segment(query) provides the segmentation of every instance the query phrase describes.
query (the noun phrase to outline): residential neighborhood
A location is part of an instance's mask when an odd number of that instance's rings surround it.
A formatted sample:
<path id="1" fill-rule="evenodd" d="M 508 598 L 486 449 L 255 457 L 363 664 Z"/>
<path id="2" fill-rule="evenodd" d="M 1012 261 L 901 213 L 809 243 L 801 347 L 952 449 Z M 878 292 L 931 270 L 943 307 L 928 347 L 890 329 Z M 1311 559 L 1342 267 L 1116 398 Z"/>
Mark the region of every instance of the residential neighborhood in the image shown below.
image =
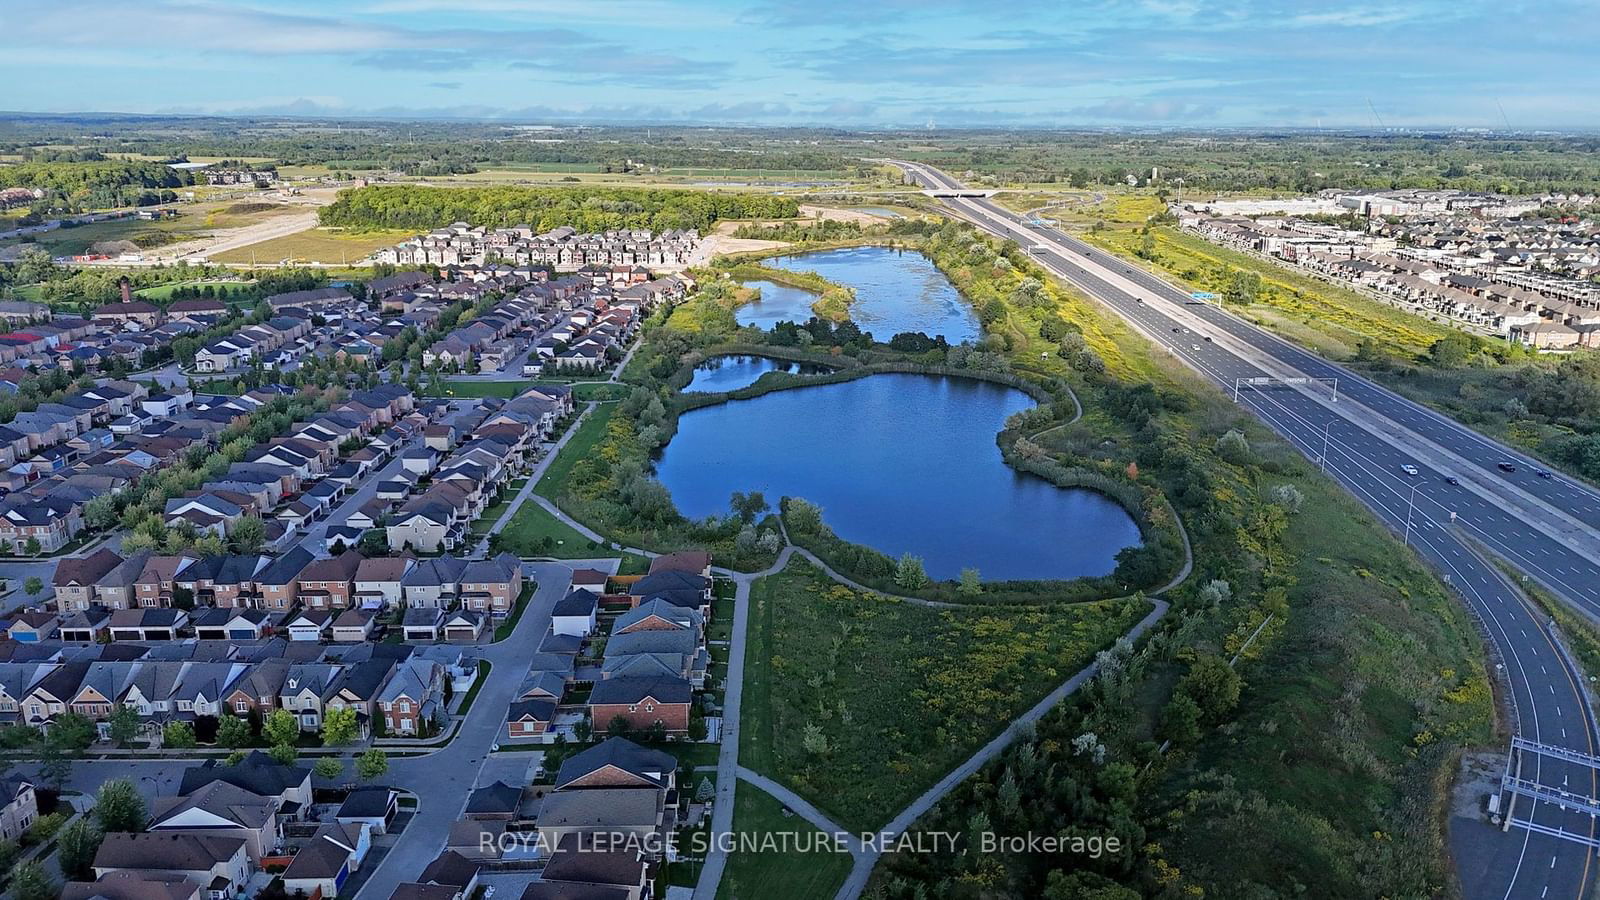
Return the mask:
<path id="1" fill-rule="evenodd" d="M 1558 194 L 1535 197 L 1511 197 L 1455 191 L 1415 191 L 1326 192 L 1320 197 L 1286 201 L 1234 200 L 1189 203 L 1177 212 L 1179 225 L 1224 246 L 1258 253 L 1426 316 L 1547 351 L 1600 346 L 1600 227 L 1572 216 L 1540 216 L 1545 207 L 1582 207 L 1595 203 L 1595 197 Z M 1327 220 L 1341 216 L 1365 220 L 1363 231 Z"/>

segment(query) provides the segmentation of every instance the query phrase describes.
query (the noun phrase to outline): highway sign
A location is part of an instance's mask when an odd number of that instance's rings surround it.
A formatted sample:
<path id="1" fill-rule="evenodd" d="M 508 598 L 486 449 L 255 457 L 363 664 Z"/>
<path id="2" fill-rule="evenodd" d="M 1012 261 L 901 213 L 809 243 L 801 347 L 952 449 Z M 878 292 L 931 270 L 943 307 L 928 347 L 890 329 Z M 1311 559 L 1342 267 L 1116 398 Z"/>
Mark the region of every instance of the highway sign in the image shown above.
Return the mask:
<path id="1" fill-rule="evenodd" d="M 1197 300 L 1213 300 L 1218 299 L 1218 294 L 1211 292 L 1197 291 L 1191 293 L 1191 298 Z"/>

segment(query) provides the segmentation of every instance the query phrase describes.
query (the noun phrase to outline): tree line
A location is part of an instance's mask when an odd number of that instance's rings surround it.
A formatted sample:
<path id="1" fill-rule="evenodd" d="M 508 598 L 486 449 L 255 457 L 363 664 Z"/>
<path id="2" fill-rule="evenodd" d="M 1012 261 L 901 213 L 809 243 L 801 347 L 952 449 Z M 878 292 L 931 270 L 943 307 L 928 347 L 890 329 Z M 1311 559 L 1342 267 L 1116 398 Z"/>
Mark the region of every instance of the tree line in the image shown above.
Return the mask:
<path id="1" fill-rule="evenodd" d="M 566 225 L 585 233 L 619 228 L 694 229 L 705 231 L 720 218 L 790 218 L 798 214 L 798 203 L 792 199 L 752 193 L 724 193 L 669 189 L 565 188 L 495 187 L 477 188 L 439 188 L 411 185 L 379 185 L 342 191 L 336 201 L 318 212 L 322 224 L 357 229 L 395 229 L 428 230 L 459 221 L 486 227 L 507 227 L 525 223 L 540 232 Z"/>

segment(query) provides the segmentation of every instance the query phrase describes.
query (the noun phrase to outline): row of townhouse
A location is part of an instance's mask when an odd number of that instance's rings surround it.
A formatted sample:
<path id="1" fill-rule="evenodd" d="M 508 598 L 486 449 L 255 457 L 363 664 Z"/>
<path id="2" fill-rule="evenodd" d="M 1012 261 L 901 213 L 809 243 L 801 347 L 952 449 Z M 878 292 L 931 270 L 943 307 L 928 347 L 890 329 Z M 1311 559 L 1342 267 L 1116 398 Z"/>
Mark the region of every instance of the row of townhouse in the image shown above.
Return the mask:
<path id="1" fill-rule="evenodd" d="M 383 557 L 367 558 L 352 550 L 335 557 L 317 558 L 298 546 L 280 556 L 228 554 L 219 556 L 159 555 L 143 550 L 124 558 L 106 548 L 84 557 L 61 559 L 52 580 L 55 591 L 49 611 L 25 611 L 7 628 L 12 640 L 36 642 L 56 637 L 66 640 L 147 639 L 118 632 L 147 627 L 144 619 L 119 613 L 167 611 L 187 614 L 184 620 L 165 619 L 172 640 L 194 627 L 202 638 L 257 638 L 279 625 L 292 626 L 291 612 L 380 611 L 389 608 L 467 609 L 497 618 L 510 614 L 525 583 L 519 561 L 508 553 L 487 559 Z M 210 611 L 268 613 L 262 616 L 209 615 Z M 315 636 L 351 639 L 337 633 L 338 619 L 327 624 L 334 633 Z"/>
<path id="2" fill-rule="evenodd" d="M 296 529 L 327 512 L 335 503 L 385 461 L 440 408 L 435 403 L 419 412 L 414 396 L 402 386 L 387 384 L 352 393 L 345 401 L 309 420 L 294 424 L 289 432 L 252 447 L 243 459 L 193 490 L 168 500 L 163 511 L 168 526 L 188 523 L 198 531 L 227 536 L 239 520 L 247 516 L 260 517 L 268 528 L 267 546 L 278 550 L 289 543 Z M 219 421 L 238 421 L 288 388 L 268 388 L 229 398 L 205 398 L 205 412 Z M 344 453 L 351 441 L 365 443 L 361 448 Z"/>
<path id="3" fill-rule="evenodd" d="M 386 521 L 385 532 L 392 553 L 410 549 L 428 554 L 453 549 L 468 541 L 471 523 L 480 516 L 514 475 L 526 470 L 538 458 L 543 444 L 552 438 L 556 424 L 574 411 L 571 389 L 563 386 L 537 386 L 504 403 L 487 402 L 485 415 L 472 427 L 439 423 L 424 429 L 424 446 L 401 455 L 403 471 L 418 481 L 404 477 L 378 486 L 379 497 L 405 500 Z M 430 480 L 427 488 L 419 493 L 409 494 L 424 476 Z"/>
<path id="4" fill-rule="evenodd" d="M 445 696 L 474 676 L 461 674 L 464 658 L 428 655 L 423 649 L 404 645 L 367 645 L 346 649 L 366 651 L 323 655 L 315 658 L 263 656 L 273 648 L 261 642 L 249 656 L 227 659 L 60 659 L 0 662 L 0 723 L 48 729 L 57 717 L 71 712 L 97 722 L 102 739 L 109 734 L 109 717 L 117 706 L 137 711 L 142 735 L 156 740 L 167 724 L 232 716 L 261 719 L 280 708 L 294 714 L 303 732 L 318 732 L 328 710 L 354 709 L 363 738 L 376 731 L 393 736 L 423 735 L 432 731 L 445 717 Z"/>
<path id="5" fill-rule="evenodd" d="M 194 357 L 194 370 L 203 373 L 216 373 L 248 367 L 252 362 L 266 358 L 267 354 L 309 334 L 313 327 L 309 316 L 276 315 L 264 322 L 247 326 L 198 350 Z"/>
<path id="6" fill-rule="evenodd" d="M 1408 207 L 1402 212 L 1362 208 L 1362 212 L 1391 218 L 1370 220 L 1364 230 L 1350 230 L 1336 225 L 1290 217 L 1216 216 L 1187 207 L 1179 211 L 1179 224 L 1218 244 L 1265 254 L 1333 280 L 1344 280 L 1385 296 L 1413 311 L 1544 349 L 1567 349 L 1600 345 L 1600 225 L 1574 217 L 1550 218 L 1489 212 L 1482 205 Z"/>
<path id="7" fill-rule="evenodd" d="M 645 229 L 618 229 L 599 234 L 581 234 L 566 226 L 537 234 L 527 225 L 490 230 L 460 222 L 375 252 L 375 262 L 399 265 L 433 265 L 442 266 L 481 265 L 497 261 L 522 266 L 544 266 L 560 271 L 574 271 L 588 266 L 675 267 L 686 265 L 701 241 L 695 230 L 669 230 L 657 234 Z"/>

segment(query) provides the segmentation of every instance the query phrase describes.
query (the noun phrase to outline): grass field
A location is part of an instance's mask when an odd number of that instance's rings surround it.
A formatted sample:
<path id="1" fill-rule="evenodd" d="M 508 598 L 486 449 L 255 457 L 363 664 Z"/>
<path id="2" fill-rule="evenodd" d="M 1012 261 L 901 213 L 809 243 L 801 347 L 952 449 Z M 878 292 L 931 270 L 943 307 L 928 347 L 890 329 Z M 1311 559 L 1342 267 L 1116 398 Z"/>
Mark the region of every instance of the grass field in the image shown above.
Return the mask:
<path id="1" fill-rule="evenodd" d="M 778 801 L 751 784 L 741 783 L 736 786 L 733 831 L 749 844 L 750 850 L 735 849 L 729 855 L 716 896 L 721 900 L 764 900 L 776 897 L 832 897 L 849 873 L 852 861 L 849 854 L 817 846 L 821 833 L 798 815 L 786 814 Z M 785 840 L 790 850 L 782 852 Z"/>
<path id="2" fill-rule="evenodd" d="M 536 502 L 529 500 L 523 504 L 501 532 L 501 547 L 519 556 L 548 556 L 558 558 L 586 558 L 617 555 L 604 549 L 592 546 L 590 540 L 556 518 Z"/>
<path id="3" fill-rule="evenodd" d="M 578 460 L 593 453 L 596 446 L 603 438 L 615 408 L 613 405 L 601 404 L 592 408 L 584 418 L 577 431 L 550 465 L 536 486 L 538 492 L 547 497 L 554 497 L 560 485 L 567 479 Z"/>
<path id="4" fill-rule="evenodd" d="M 239 264 L 266 264 L 290 261 L 301 263 L 310 262 L 344 264 L 362 259 L 379 249 L 393 245 L 415 235 L 410 231 L 378 231 L 347 233 L 334 229 L 320 227 L 211 255 L 212 262 Z"/>
<path id="5" fill-rule="evenodd" d="M 180 214 L 175 218 L 147 221 L 129 218 L 59 229 L 34 236 L 38 244 L 58 256 L 83 254 L 96 243 L 128 241 L 145 251 L 207 235 L 218 229 L 253 224 L 286 214 L 304 211 L 300 208 L 279 204 L 216 201 L 177 205 Z"/>
<path id="6" fill-rule="evenodd" d="M 742 717 L 741 762 L 792 787 L 849 830 L 875 829 L 1052 688 L 1073 674 L 1149 610 L 1144 601 L 1117 600 L 1042 609 L 939 609 L 858 593 L 835 583 L 804 560 L 794 560 L 782 572 L 758 581 L 752 590 Z M 808 729 L 827 746 L 819 751 L 804 738 Z"/>
<path id="7" fill-rule="evenodd" d="M 226 286 L 231 290 L 236 289 L 249 283 L 232 280 L 195 280 L 191 281 L 164 284 L 138 290 L 134 293 L 139 297 L 155 301 L 165 301 L 179 288 L 202 288 L 206 286 Z"/>

